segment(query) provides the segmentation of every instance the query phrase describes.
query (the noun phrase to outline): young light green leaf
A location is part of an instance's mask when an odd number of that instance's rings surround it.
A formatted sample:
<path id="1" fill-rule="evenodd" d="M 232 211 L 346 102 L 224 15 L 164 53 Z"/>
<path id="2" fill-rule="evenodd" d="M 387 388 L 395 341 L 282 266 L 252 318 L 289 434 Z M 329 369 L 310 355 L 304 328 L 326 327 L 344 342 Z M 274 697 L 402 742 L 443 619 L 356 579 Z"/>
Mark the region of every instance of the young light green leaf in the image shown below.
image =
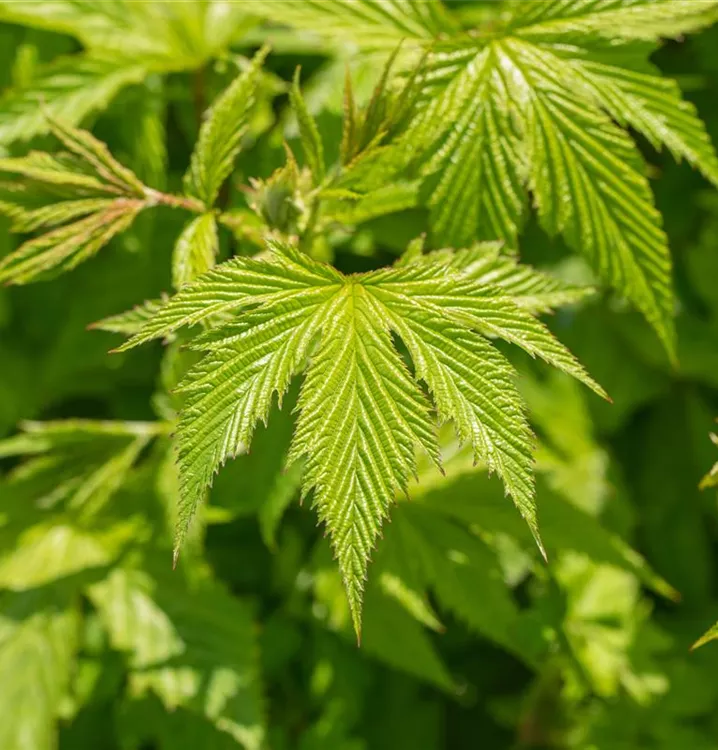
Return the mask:
<path id="1" fill-rule="evenodd" d="M 555 277 L 518 262 L 517 256 L 505 251 L 500 242 L 484 242 L 467 249 L 455 251 L 441 250 L 420 256 L 412 262 L 427 264 L 434 262 L 447 263 L 449 268 L 459 271 L 464 276 L 484 285 L 499 287 L 518 306 L 534 314 L 546 313 L 563 306 L 575 303 L 594 293 L 592 287 L 579 287 L 568 284 Z"/>
<path id="2" fill-rule="evenodd" d="M 185 228 L 175 244 L 172 261 L 172 270 L 173 286 L 178 289 L 183 285 L 209 270 L 214 265 L 219 243 L 215 218 L 212 213 L 206 213 L 192 220 Z"/>
<path id="3" fill-rule="evenodd" d="M 59 120 L 53 120 L 50 124 L 52 132 L 69 151 L 84 162 L 106 186 L 113 188 L 130 197 L 145 197 L 147 189 L 131 170 L 121 164 L 114 158 L 105 144 L 97 139 L 88 131 L 71 127 Z"/>
<path id="4" fill-rule="evenodd" d="M 86 216 L 109 210 L 114 202 L 112 198 L 96 198 L 69 200 L 43 205 L 36 208 L 26 208 L 15 202 L 2 200 L 3 187 L 0 183 L 0 211 L 12 220 L 11 231 L 17 233 L 30 233 L 42 229 L 50 229 Z M 14 185 L 8 190 L 7 197 L 16 202 L 22 193 L 31 200 L 33 196 L 31 190 L 23 190 L 19 185 Z M 0 160 L 0 171 L 3 171 L 3 160 Z"/>
<path id="5" fill-rule="evenodd" d="M 185 178 L 185 187 L 188 194 L 199 199 L 208 207 L 212 206 L 222 185 L 231 172 L 234 161 L 241 147 L 242 138 L 245 132 L 249 113 L 253 105 L 262 65 L 269 51 L 269 47 L 264 47 L 257 53 L 248 69 L 239 75 L 223 94 L 218 98 L 208 112 L 201 128 L 198 140 L 191 158 L 190 166 Z"/>
<path id="6" fill-rule="evenodd" d="M 486 287 L 441 264 L 417 264 L 347 277 L 300 254 L 294 247 L 274 244 L 267 260 L 235 258 L 180 291 L 127 347 L 223 312 L 238 312 L 236 322 L 220 323 L 196 339 L 193 345 L 207 354 L 188 374 L 180 387 L 186 398 L 177 434 L 182 499 L 177 540 L 179 545 L 214 473 L 228 457 L 247 449 L 257 420 L 266 420 L 275 391 L 281 400 L 293 376 L 308 364 L 298 406 L 299 416 L 288 462 L 304 458 L 304 492 L 313 490 L 315 504 L 331 535 L 357 633 L 368 559 L 395 494 L 406 491 L 409 478 L 416 470 L 415 449 L 421 447 L 437 463 L 439 459 L 430 404 L 416 380 L 427 383 L 442 421 L 453 420 L 461 437 L 472 442 L 475 454 L 499 474 L 538 540 L 533 490 L 532 438 L 510 364 L 477 331 L 508 339 L 574 375 L 602 393 L 569 353 L 534 319 L 497 288 Z M 394 347 L 393 333 L 403 341 L 415 366 L 414 379 Z"/>
<path id="7" fill-rule="evenodd" d="M 91 324 L 88 328 L 114 333 L 122 334 L 129 337 L 137 334 L 148 322 L 154 318 L 167 302 L 167 297 L 155 300 L 150 300 L 127 311 L 114 315 Z"/>
<path id="8" fill-rule="evenodd" d="M 0 282 L 22 284 L 34 280 L 50 271 L 56 272 L 70 270 L 93 255 L 115 236 L 128 228 L 146 204 L 142 200 L 117 199 L 103 210 L 65 226 L 53 230 L 37 238 L 28 241 L 15 251 L 0 261 Z"/>
<path id="9" fill-rule="evenodd" d="M 115 236 L 128 228 L 139 213 L 151 203 L 148 190 L 134 174 L 115 159 L 104 144 L 86 131 L 75 129 L 59 122 L 50 122 L 51 130 L 70 152 L 53 155 L 34 151 L 25 157 L 0 159 L 0 172 L 19 176 L 14 181 L 0 184 L 0 211 L 10 216 L 17 230 L 28 231 L 46 228 L 50 231 L 25 243 L 0 261 L 0 281 L 19 284 L 28 282 L 51 271 L 69 270 L 94 254 Z"/>

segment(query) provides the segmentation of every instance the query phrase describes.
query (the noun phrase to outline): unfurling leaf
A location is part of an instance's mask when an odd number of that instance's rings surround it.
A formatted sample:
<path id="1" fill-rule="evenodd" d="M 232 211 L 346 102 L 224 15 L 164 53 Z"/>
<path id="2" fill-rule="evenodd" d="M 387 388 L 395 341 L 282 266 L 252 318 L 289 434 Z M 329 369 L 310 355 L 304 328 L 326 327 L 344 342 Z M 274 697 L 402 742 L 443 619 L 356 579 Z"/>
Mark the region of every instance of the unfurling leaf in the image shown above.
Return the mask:
<path id="1" fill-rule="evenodd" d="M 208 271 L 214 264 L 218 249 L 217 225 L 213 214 L 207 213 L 196 218 L 187 225 L 175 244 L 172 265 L 174 287 L 179 288 L 185 283 Z"/>
<path id="2" fill-rule="evenodd" d="M 239 75 L 221 96 L 217 99 L 208 112 L 200 130 L 198 140 L 192 155 L 189 169 L 185 177 L 185 187 L 188 194 L 202 201 L 208 207 L 212 206 L 222 185 L 232 170 L 235 159 L 241 148 L 242 141 L 247 125 L 248 116 L 252 106 L 259 81 L 261 67 L 269 51 L 268 47 L 264 47 L 257 53 L 248 69 Z"/>

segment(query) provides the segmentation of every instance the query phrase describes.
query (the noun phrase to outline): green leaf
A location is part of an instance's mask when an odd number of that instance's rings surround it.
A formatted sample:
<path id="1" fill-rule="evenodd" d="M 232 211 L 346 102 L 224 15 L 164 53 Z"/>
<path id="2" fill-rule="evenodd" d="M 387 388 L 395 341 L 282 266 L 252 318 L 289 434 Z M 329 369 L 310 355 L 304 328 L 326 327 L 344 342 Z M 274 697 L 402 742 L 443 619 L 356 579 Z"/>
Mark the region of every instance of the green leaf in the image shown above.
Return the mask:
<path id="1" fill-rule="evenodd" d="M 269 51 L 269 47 L 264 47 L 257 53 L 248 69 L 239 75 L 223 94 L 216 100 L 208 112 L 200 130 L 198 140 L 192 155 L 189 169 L 185 177 L 185 188 L 188 194 L 202 200 L 207 207 L 212 206 L 222 185 L 232 170 L 234 161 L 241 148 L 242 140 L 248 124 L 248 116 L 252 107 L 260 76 L 261 67 Z"/>
<path id="2" fill-rule="evenodd" d="M 422 114 L 411 122 L 405 138 L 408 143 L 415 141 L 426 144 L 426 149 L 431 156 L 424 167 L 425 173 L 438 175 L 430 181 L 432 192 L 428 202 L 431 208 L 431 224 L 438 241 L 454 247 L 463 247 L 478 239 L 504 239 L 514 247 L 523 222 L 525 203 L 525 168 L 511 120 L 512 103 L 509 88 L 493 48 L 489 47 L 478 54 L 439 97 L 433 100 Z"/>
<path id="3" fill-rule="evenodd" d="M 344 224 L 354 225 L 362 223 L 378 217 L 400 212 L 415 207 L 419 204 L 419 181 L 391 183 L 363 194 L 337 195 L 337 191 L 323 193 L 322 198 L 326 195 L 328 199 L 323 202 L 323 216 L 330 220 Z"/>
<path id="4" fill-rule="evenodd" d="M 388 594 L 383 577 L 371 581 L 367 587 L 362 636 L 362 652 L 395 669 L 450 693 L 456 692 L 456 685 L 431 638 L 422 628 L 416 610 L 406 605 L 406 600 L 395 590 Z M 341 579 L 332 561 L 325 541 L 321 540 L 315 548 L 313 574 L 315 599 L 328 613 L 326 624 L 332 629 L 346 633 L 351 617 L 343 591 Z M 384 561 L 384 544 L 379 549 Z"/>
<path id="5" fill-rule="evenodd" d="M 378 597 L 374 587 L 370 586 L 367 594 L 363 646 L 366 653 L 399 670 L 434 685 L 451 694 L 456 691 L 456 685 L 428 635 L 414 619 L 394 600 Z"/>
<path id="6" fill-rule="evenodd" d="M 106 580 L 93 586 L 90 595 L 108 632 L 113 647 L 127 654 L 130 671 L 130 691 L 138 697 L 149 691 L 156 693 L 168 711 L 184 708 L 204 717 L 248 750 L 260 750 L 264 735 L 261 692 L 257 669 L 258 653 L 252 623 L 247 607 L 218 586 L 206 583 L 196 587 L 184 586 L 179 572 L 174 573 L 159 562 L 157 571 L 167 571 L 156 578 L 142 570 L 116 568 Z"/>
<path id="7" fill-rule="evenodd" d="M 713 0 L 576 0 L 570 3 L 560 0 L 537 3 L 524 0 L 514 9 L 509 26 L 510 31 L 529 37 L 599 33 L 611 37 L 652 40 L 662 37 L 674 37 L 700 29 L 718 20 L 718 4 Z"/>
<path id="8" fill-rule="evenodd" d="M 115 236 L 128 228 L 140 212 L 149 205 L 148 190 L 131 171 L 114 159 L 107 147 L 88 132 L 74 129 L 58 122 L 51 124 L 53 132 L 71 153 L 54 155 L 34 151 L 25 157 L 0 159 L 0 172 L 20 176 L 0 188 L 0 211 L 11 216 L 16 232 L 49 228 L 49 232 L 28 241 L 0 261 L 0 280 L 9 283 L 25 283 L 50 272 L 69 270 L 93 255 Z"/>
<path id="9" fill-rule="evenodd" d="M 565 59 L 578 84 L 584 84 L 587 97 L 594 99 L 612 118 L 624 127 L 630 127 L 643 134 L 657 150 L 664 144 L 676 159 L 684 158 L 689 164 L 698 169 L 714 184 L 718 184 L 718 158 L 710 138 L 693 104 L 683 99 L 680 89 L 675 81 L 662 77 L 658 68 L 645 61 L 646 50 L 644 45 L 626 45 L 625 49 L 609 50 L 599 45 L 595 51 L 587 45 L 587 54 L 581 57 L 566 55 L 563 47 L 558 44 L 551 46 L 551 54 Z M 614 60 L 620 61 L 621 65 L 615 64 Z"/>
<path id="10" fill-rule="evenodd" d="M 209 270 L 214 264 L 218 249 L 218 241 L 217 227 L 214 215 L 210 213 L 206 213 L 192 220 L 185 228 L 175 244 L 172 263 L 173 287 L 178 288 Z"/>
<path id="11" fill-rule="evenodd" d="M 49 584 L 56 583 L 63 578 L 104 568 L 116 561 L 124 549 L 135 541 L 139 529 L 137 523 L 131 520 L 106 527 L 83 528 L 78 525 L 53 521 L 35 524 L 12 540 L 7 538 L 16 531 L 12 526 L 3 530 L 2 537 L 4 550 L 0 557 L 0 587 L 14 591 L 24 591 Z"/>
<path id="12" fill-rule="evenodd" d="M 88 328 L 131 336 L 136 335 L 149 321 L 153 319 L 166 303 L 167 297 L 156 300 L 150 300 L 127 311 L 109 317 L 90 325 Z"/>
<path id="13" fill-rule="evenodd" d="M 120 486 L 142 451 L 150 440 L 166 431 L 168 426 L 163 423 L 123 422 L 107 422 L 87 420 L 66 420 L 54 422 L 23 422 L 24 433 L 0 442 L 0 455 L 28 455 L 28 460 L 8 475 L 4 485 L 6 495 L 14 506 L 23 510 L 29 505 L 52 507 L 62 500 L 68 509 L 82 509 L 90 515 L 103 507 Z"/>
<path id="14" fill-rule="evenodd" d="M 588 557 L 593 563 L 615 567 L 631 573 L 658 594 L 674 601 L 681 597 L 678 592 L 652 569 L 646 560 L 617 535 L 604 528 L 598 520 L 552 492 L 545 484 L 540 489 L 540 509 L 541 533 L 550 558 L 572 552 Z M 462 455 L 458 455 L 459 465 L 448 464 L 447 478 L 441 478 L 432 483 L 421 482 L 423 492 L 416 497 L 422 504 L 426 503 L 431 509 L 467 524 L 475 524 L 485 535 L 504 534 L 529 545 L 531 539 L 516 513 L 505 502 L 495 482 L 490 481 L 485 472 L 479 471 Z"/>
<path id="15" fill-rule="evenodd" d="M 114 237 L 128 228 L 146 205 L 141 200 L 119 199 L 114 201 L 105 209 L 73 223 L 53 230 L 35 239 L 27 241 L 17 250 L 0 261 L 0 282 L 20 284 L 35 280 L 49 271 L 60 272 L 70 270 L 93 255 Z"/>
<path id="16" fill-rule="evenodd" d="M 31 0 L 0 0 L 0 19 L 33 27 L 76 36 L 89 50 L 98 51 L 120 63 L 129 60 L 145 64 L 154 70 L 169 71 L 197 67 L 209 57 L 225 49 L 236 32 L 245 15 L 245 9 L 224 0 L 189 0 L 176 4 L 169 4 L 160 0 L 149 0 L 140 3 L 129 0 L 105 0 L 100 4 L 77 0 L 51 0 L 47 2 Z"/>
<path id="17" fill-rule="evenodd" d="M 568 372 L 602 393 L 571 355 L 541 325 L 497 287 L 486 286 L 449 269 L 446 264 L 412 265 L 347 277 L 298 253 L 293 247 L 274 244 L 267 260 L 234 258 L 183 289 L 123 349 L 222 313 L 239 312 L 237 320 L 211 329 L 193 343 L 207 354 L 180 386 L 186 397 L 177 434 L 182 499 L 177 539 L 179 545 L 212 477 L 226 459 L 247 449 L 256 422 L 267 418 L 275 391 L 281 400 L 291 380 L 309 360 L 298 406 L 299 416 L 288 462 L 304 457 L 304 491 L 314 490 L 314 502 L 331 535 L 357 632 L 368 559 L 395 493 L 406 491 L 409 477 L 415 472 L 415 448 L 420 446 L 438 463 L 438 452 L 429 401 L 416 381 L 427 383 L 442 421 L 453 420 L 462 439 L 471 441 L 476 456 L 498 472 L 538 540 L 533 494 L 532 437 L 509 363 L 477 331 L 509 340 Z M 394 346 L 393 333 L 403 341 L 415 366 L 414 379 Z"/>
<path id="18" fill-rule="evenodd" d="M 438 261 L 479 283 L 499 287 L 508 294 L 516 305 L 534 314 L 546 313 L 563 306 L 575 303 L 594 293 L 595 289 L 570 285 L 548 274 L 518 262 L 517 256 L 503 249 L 502 244 L 497 242 L 478 243 L 471 248 L 456 251 L 442 250 L 420 256 L 412 261 L 427 264 Z"/>
<path id="19" fill-rule="evenodd" d="M 525 126 L 529 156 L 529 183 L 534 194 L 542 224 L 549 233 L 562 233 L 570 245 L 586 253 L 600 276 L 625 295 L 640 309 L 657 332 L 670 355 L 675 351 L 671 259 L 665 234 L 637 150 L 626 134 L 601 113 L 586 106 L 574 92 L 569 93 L 561 79 L 561 69 L 556 73 L 551 59 L 535 48 L 518 42 L 507 42 L 502 48 L 502 64 L 513 71 L 533 93 L 531 97 Z"/>
<path id="20" fill-rule="evenodd" d="M 360 42 L 364 48 L 394 48 L 401 41 L 429 41 L 440 33 L 454 30 L 454 24 L 438 0 L 358 0 L 350 3 L 343 0 L 306 0 L 300 5 L 292 0 L 275 0 L 270 3 L 259 5 L 254 11 L 271 20 L 298 28 L 317 31 L 335 40 L 346 40 Z"/>
<path id="21" fill-rule="evenodd" d="M 122 705 L 117 713 L 117 734 L 122 750 L 144 750 L 148 745 L 159 750 L 238 750 L 241 746 L 229 735 L 217 729 L 215 725 L 203 717 L 183 708 L 168 711 L 156 697 L 145 697 L 139 700 L 128 700 Z"/>
<path id="22" fill-rule="evenodd" d="M 57 743 L 56 721 L 60 716 L 61 701 L 68 690 L 77 641 L 78 619 L 77 612 L 61 602 L 54 602 L 52 598 L 44 599 L 36 593 L 17 595 L 5 593 L 0 600 L 0 702 L 3 707 L 3 720 L 0 724 L 0 746 L 9 750 L 55 750 Z"/>
<path id="23" fill-rule="evenodd" d="M 78 125 L 90 114 L 107 107 L 110 101 L 125 87 L 141 82 L 147 76 L 147 70 L 142 64 L 131 60 L 120 61 L 105 57 L 88 54 L 62 58 L 51 63 L 42 69 L 37 79 L 24 88 L 10 90 L 0 100 L 0 143 L 5 145 L 18 141 L 27 140 L 50 131 L 50 118 L 64 121 L 71 125 Z"/>

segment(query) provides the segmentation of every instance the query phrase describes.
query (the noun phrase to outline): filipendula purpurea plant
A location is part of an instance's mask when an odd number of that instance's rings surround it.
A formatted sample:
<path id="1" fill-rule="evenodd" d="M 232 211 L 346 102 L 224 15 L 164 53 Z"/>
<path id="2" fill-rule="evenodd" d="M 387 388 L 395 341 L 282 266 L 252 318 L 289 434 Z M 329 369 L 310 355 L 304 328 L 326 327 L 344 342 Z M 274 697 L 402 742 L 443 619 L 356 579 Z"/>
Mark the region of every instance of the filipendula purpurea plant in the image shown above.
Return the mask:
<path id="1" fill-rule="evenodd" d="M 0 172 L 22 178 L 5 184 L 2 206 L 20 232 L 48 230 L 2 260 L 0 279 L 16 284 L 75 266 L 129 226 L 138 212 L 162 203 L 195 213 L 177 241 L 172 263 L 176 295 L 104 322 L 100 327 L 134 334 L 121 350 L 201 324 L 202 330 L 188 344 L 203 355 L 177 388 L 183 397 L 175 435 L 180 492 L 176 545 L 178 550 L 213 476 L 226 459 L 248 449 L 256 423 L 266 419 L 276 392 L 280 402 L 294 376 L 304 373 L 290 463 L 302 461 L 304 494 L 310 493 L 332 541 L 358 634 L 367 563 L 395 495 L 407 491 L 419 448 L 441 466 L 435 424 L 450 421 L 489 469 L 498 473 L 540 546 L 533 487 L 532 436 L 510 364 L 490 340 L 503 339 L 577 378 L 601 395 L 605 392 L 535 316 L 583 294 L 520 265 L 491 239 L 515 245 L 531 194 L 543 226 L 589 256 L 600 277 L 633 302 L 653 325 L 670 353 L 674 352 L 670 256 L 638 152 L 624 129 L 629 125 L 718 181 L 718 161 L 700 120 L 673 83 L 658 76 L 646 59 L 659 37 L 696 29 L 712 21 L 716 4 L 683 0 L 653 3 L 612 0 L 510 4 L 488 32 L 467 30 L 439 3 L 362 2 L 271 3 L 259 11 L 283 23 L 313 26 L 388 54 L 389 59 L 373 97 L 360 111 L 347 84 L 340 164 L 326 168 L 323 142 L 302 98 L 297 74 L 291 94 L 306 166 L 301 169 L 289 148 L 286 163 L 268 181 L 253 181 L 254 208 L 261 218 L 259 256 L 234 258 L 214 268 L 220 224 L 235 228 L 237 218 L 216 208 L 217 198 L 239 151 L 266 49 L 212 106 L 202 126 L 180 197 L 146 187 L 89 134 L 56 122 L 52 127 L 69 154 L 38 153 L 0 160 Z M 423 253 L 415 243 L 396 267 L 347 276 L 315 258 L 331 226 L 357 224 L 372 217 L 423 203 L 430 210 L 430 245 L 466 248 Z"/>
<path id="2" fill-rule="evenodd" d="M 26 284 L 67 272 L 129 236 L 135 251 L 150 255 L 170 236 L 172 297 L 161 296 L 94 326 L 130 337 L 121 350 L 158 337 L 166 343 L 152 421 L 73 419 L 24 422 L 18 435 L 0 442 L 0 495 L 0 697 L 0 747 L 12 750 L 55 750 L 58 722 L 74 728 L 59 746 L 96 741 L 84 719 L 107 710 L 100 686 L 115 679 L 116 743 L 123 747 L 285 747 L 274 731 L 293 737 L 294 723 L 265 705 L 297 621 L 316 639 L 311 690 L 323 690 L 318 718 L 313 704 L 302 747 L 356 748 L 352 719 L 367 684 L 347 669 L 353 692 L 333 695 L 320 658 L 329 631 L 362 631 L 362 652 L 349 646 L 350 659 L 374 658 L 454 695 L 462 679 L 426 632 L 465 627 L 521 660 L 537 677 L 516 722 L 521 741 L 570 747 L 634 745 L 628 693 L 663 750 L 699 746 L 701 732 L 682 734 L 687 700 L 649 720 L 643 706 L 662 693 L 666 661 L 640 585 L 672 600 L 678 596 L 598 513 L 620 486 L 609 473 L 613 461 L 580 405 L 604 391 L 537 318 L 592 293 L 518 262 L 518 239 L 532 210 L 545 230 L 588 258 L 599 280 L 642 311 L 671 353 L 673 302 L 668 248 L 632 132 L 669 151 L 716 182 L 716 156 L 696 111 L 648 59 L 662 39 L 696 31 L 716 19 L 710 0 L 616 0 L 458 5 L 394 0 L 146 3 L 0 1 L 0 20 L 33 28 L 41 46 L 54 30 L 75 37 L 51 63 L 34 65 L 28 46 L 12 65 L 13 88 L 0 102 L 0 207 L 24 242 L 0 262 L 0 276 L 8 284 Z M 306 608 L 286 589 L 277 614 L 274 588 L 257 615 L 243 584 L 231 590 L 216 568 L 214 541 L 203 552 L 200 526 L 190 526 L 223 462 L 250 449 L 216 484 L 271 452 L 258 528 L 278 564 L 299 571 Z M 343 130 L 338 138 L 315 113 L 318 76 L 310 63 L 271 93 L 288 92 L 285 158 L 272 174 L 246 153 L 256 135 L 255 118 L 268 109 L 266 48 L 250 60 L 231 53 L 276 38 L 278 44 L 307 44 L 303 32 L 311 31 L 309 49 L 336 50 L 360 71 L 375 67 L 373 95 L 355 73 L 345 79 Z M 337 238 L 361 238 L 376 219 L 403 225 L 403 211 L 424 211 L 426 236 L 410 243 L 393 266 L 349 274 Z M 318 540 L 310 562 L 297 563 L 293 518 L 279 520 L 302 486 L 332 543 Z M 192 155 L 171 160 L 188 170 L 174 193 L 164 185 L 169 155 L 162 151 L 163 117 L 189 113 L 174 147 L 199 130 Z M 132 225 L 169 208 L 187 219 L 183 228 L 148 239 Z M 518 348 L 555 366 L 540 383 L 512 366 Z M 544 700 L 565 703 L 580 733 L 565 736 Z M 233 517 L 215 484 L 207 514 L 213 522 Z M 198 123 L 190 111 L 200 113 L 235 66 L 241 72 Z M 144 109 L 110 110 L 95 125 L 92 116 L 130 95 Z M 118 125 L 132 127 L 130 154 L 116 146 Z M 528 608 L 512 592 L 529 574 L 532 587 Z M 142 259 L 122 253 L 123 279 L 130 278 Z M 524 518 L 516 513 L 484 468 L 495 471 Z M 531 536 L 551 555 L 548 570 L 536 562 Z M 27 155 L 22 142 L 49 132 L 62 150 L 37 140 Z M 230 553 L 250 569 L 256 560 L 243 548 Z M 100 272 L 101 258 L 67 278 Z M 579 311 L 585 322 L 604 313 L 596 306 Z M 259 674 L 257 620 L 266 664 Z M 376 544 L 385 521 L 394 517 L 385 539 Z M 599 724 L 612 716 L 609 740 Z"/>

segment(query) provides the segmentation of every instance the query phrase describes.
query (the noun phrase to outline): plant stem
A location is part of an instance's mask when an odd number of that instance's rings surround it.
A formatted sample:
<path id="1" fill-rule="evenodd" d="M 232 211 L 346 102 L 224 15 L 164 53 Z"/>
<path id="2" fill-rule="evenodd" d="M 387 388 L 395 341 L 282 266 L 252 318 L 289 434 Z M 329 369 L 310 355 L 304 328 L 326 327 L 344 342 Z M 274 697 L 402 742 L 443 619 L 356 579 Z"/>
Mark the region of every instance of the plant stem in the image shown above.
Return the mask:
<path id="1" fill-rule="evenodd" d="M 145 197 L 151 205 L 165 205 L 174 208 L 180 208 L 195 213 L 205 213 L 207 209 L 202 202 L 194 198 L 165 193 L 150 188 L 146 188 Z"/>

